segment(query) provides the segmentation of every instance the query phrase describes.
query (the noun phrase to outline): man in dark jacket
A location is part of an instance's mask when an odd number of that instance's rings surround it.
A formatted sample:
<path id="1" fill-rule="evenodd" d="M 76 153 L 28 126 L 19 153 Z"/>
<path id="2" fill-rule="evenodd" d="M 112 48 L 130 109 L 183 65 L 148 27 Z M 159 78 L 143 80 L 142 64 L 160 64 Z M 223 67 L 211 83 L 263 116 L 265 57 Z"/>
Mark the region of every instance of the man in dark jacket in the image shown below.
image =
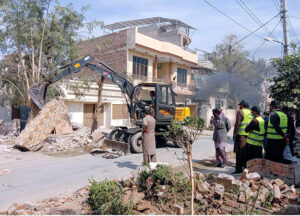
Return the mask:
<path id="1" fill-rule="evenodd" d="M 246 145 L 248 133 L 245 132 L 245 130 L 246 126 L 250 123 L 253 117 L 252 118 L 251 112 L 249 109 L 249 104 L 247 101 L 243 100 L 239 103 L 240 108 L 241 109 L 237 112 L 233 135 L 234 143 L 234 151 L 236 154 L 236 165 L 234 174 L 238 173 L 242 173 L 243 169 L 246 168 L 247 156 L 247 150 Z"/>
<path id="2" fill-rule="evenodd" d="M 224 113 L 222 116 L 220 109 L 215 108 L 213 111 L 214 121 L 213 119 L 214 128 L 213 139 L 215 144 L 216 154 L 217 167 L 224 167 L 226 162 L 227 162 L 226 151 L 225 149 L 227 144 L 227 133 L 231 128 L 230 122 L 227 117 L 224 116 Z"/>
<path id="3" fill-rule="evenodd" d="M 266 155 L 266 159 L 281 163 L 287 163 L 284 159 L 283 154 L 285 147 L 289 142 L 288 133 L 289 135 L 288 126 L 288 120 L 287 115 L 280 111 L 280 105 L 279 101 L 273 100 L 270 104 L 270 109 L 271 113 L 270 118 L 268 122 L 265 126 L 265 128 L 267 131 L 267 142 Z"/>

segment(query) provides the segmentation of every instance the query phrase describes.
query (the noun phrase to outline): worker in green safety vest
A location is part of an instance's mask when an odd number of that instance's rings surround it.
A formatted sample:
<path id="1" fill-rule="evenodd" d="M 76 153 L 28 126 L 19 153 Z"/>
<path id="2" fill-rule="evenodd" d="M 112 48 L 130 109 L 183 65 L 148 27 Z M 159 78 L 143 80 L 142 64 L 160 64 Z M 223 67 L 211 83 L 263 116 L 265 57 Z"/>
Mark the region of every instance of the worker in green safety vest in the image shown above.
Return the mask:
<path id="1" fill-rule="evenodd" d="M 256 158 L 262 158 L 262 150 L 264 141 L 265 129 L 265 123 L 264 119 L 260 116 L 260 109 L 256 106 L 251 107 L 251 112 L 254 117 L 250 123 L 246 128 L 245 131 L 249 133 L 247 139 L 247 161 Z"/>
<path id="2" fill-rule="evenodd" d="M 267 131 L 267 142 L 266 155 L 266 159 L 282 163 L 286 163 L 285 159 L 284 161 L 283 153 L 286 145 L 289 145 L 288 132 L 288 120 L 287 115 L 280 110 L 280 104 L 278 101 L 274 100 L 270 103 L 270 108 L 271 114 L 269 120 L 265 126 L 265 127 Z"/>
<path id="3" fill-rule="evenodd" d="M 253 118 L 249 109 L 249 104 L 247 101 L 243 100 L 239 103 L 240 110 L 237 112 L 233 135 L 234 143 L 234 151 L 236 154 L 236 166 L 234 174 L 237 173 L 241 173 L 246 166 L 247 158 L 247 150 L 246 146 L 248 133 L 245 130 L 245 129 L 249 123 L 250 123 Z"/>

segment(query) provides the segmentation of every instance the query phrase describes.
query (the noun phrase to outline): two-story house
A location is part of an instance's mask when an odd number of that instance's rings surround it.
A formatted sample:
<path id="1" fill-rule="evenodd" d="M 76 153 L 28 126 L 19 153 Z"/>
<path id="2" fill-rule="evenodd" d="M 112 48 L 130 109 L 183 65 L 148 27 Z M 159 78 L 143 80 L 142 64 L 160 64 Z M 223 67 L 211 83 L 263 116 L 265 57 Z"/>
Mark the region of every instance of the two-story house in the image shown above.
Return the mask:
<path id="1" fill-rule="evenodd" d="M 115 23 L 104 26 L 105 29 L 112 32 L 102 36 L 85 41 L 81 45 L 81 51 L 82 55 L 91 54 L 118 72 L 122 74 L 132 81 L 135 85 L 143 81 L 154 82 L 158 81 L 167 82 L 171 82 L 177 95 L 176 102 L 181 104 L 192 101 L 190 99 L 193 93 L 190 87 L 191 83 L 191 67 L 198 65 L 198 57 L 197 52 L 189 49 L 188 46 L 191 42 L 189 35 L 190 31 L 195 30 L 193 27 L 178 20 L 159 17 L 153 17 L 155 18 L 141 19 Z M 80 81 L 70 81 L 63 85 L 64 95 L 62 98 L 65 102 L 69 110 L 72 123 L 83 125 L 90 127 L 92 122 L 92 115 L 97 99 L 97 85 L 93 84 L 84 89 L 82 97 L 76 98 L 75 93 L 70 86 Z M 128 114 L 125 100 L 121 92 L 115 84 L 105 81 L 103 88 L 103 96 L 104 108 L 99 117 L 101 127 L 121 126 L 129 124 Z"/>

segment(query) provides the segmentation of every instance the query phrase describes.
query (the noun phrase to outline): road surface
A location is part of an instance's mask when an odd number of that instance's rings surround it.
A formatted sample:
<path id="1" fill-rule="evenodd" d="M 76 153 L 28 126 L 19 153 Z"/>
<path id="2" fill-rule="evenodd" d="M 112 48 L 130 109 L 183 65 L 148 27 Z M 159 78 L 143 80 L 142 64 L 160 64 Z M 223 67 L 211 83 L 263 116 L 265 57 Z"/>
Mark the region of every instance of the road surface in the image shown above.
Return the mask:
<path id="1" fill-rule="evenodd" d="M 90 179 L 94 178 L 96 180 L 120 178 L 137 171 L 137 169 L 142 163 L 142 154 L 133 154 L 113 159 L 103 159 L 100 154 L 95 156 L 88 154 L 71 157 L 59 157 L 49 156 L 36 152 L 21 152 L 14 150 L 10 153 L 5 151 L 5 146 L 0 144 L 0 170 L 7 169 L 11 170 L 10 174 L 0 176 L 0 210 L 7 209 L 12 203 L 23 203 L 26 201 L 36 201 L 45 199 L 53 196 L 68 195 L 80 188 L 88 185 Z M 200 136 L 193 146 L 193 159 L 200 160 L 215 155 L 214 146 L 210 136 Z M 173 166 L 180 166 L 182 162 L 178 158 L 182 158 L 182 149 L 176 148 L 171 146 L 157 149 L 157 158 L 158 162 L 166 162 Z M 228 149 L 232 149 L 232 145 L 228 145 Z"/>

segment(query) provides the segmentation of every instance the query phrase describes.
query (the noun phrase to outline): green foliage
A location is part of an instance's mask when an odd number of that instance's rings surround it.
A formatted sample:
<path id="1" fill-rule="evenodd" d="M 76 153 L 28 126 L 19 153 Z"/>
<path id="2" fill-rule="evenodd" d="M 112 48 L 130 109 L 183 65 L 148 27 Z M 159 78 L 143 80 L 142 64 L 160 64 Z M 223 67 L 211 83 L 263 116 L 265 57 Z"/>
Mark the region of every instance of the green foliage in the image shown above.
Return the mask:
<path id="1" fill-rule="evenodd" d="M 131 199 L 127 204 L 126 204 L 122 202 L 122 194 L 123 196 L 122 188 L 121 184 L 105 179 L 106 180 L 100 181 L 102 182 L 97 182 L 94 180 L 90 183 L 89 188 L 89 196 L 87 202 L 91 208 L 94 213 L 102 215 L 106 214 L 115 215 L 128 215 L 132 214 L 132 212 L 134 205 L 132 201 Z"/>
<path id="2" fill-rule="evenodd" d="M 82 36 L 79 34 L 79 30 L 86 26 L 84 23 L 86 7 L 79 12 L 74 10 L 71 4 L 65 7 L 61 6 L 58 1 L 44 0 L 2 0 L 0 4 L 0 50 L 5 59 L 4 63 L 1 68 L 7 68 L 6 72 L 0 75 L 0 88 L 5 88 L 5 90 L 11 94 L 10 100 L 16 104 L 24 104 L 29 103 L 28 90 L 31 85 L 42 80 L 51 80 L 58 71 L 60 67 L 78 58 L 80 54 L 78 44 L 82 40 Z M 93 26 L 103 26 L 102 22 L 91 22 L 87 24 Z"/>
<path id="3" fill-rule="evenodd" d="M 265 201 L 261 203 L 261 206 L 268 209 L 272 209 L 272 201 L 274 197 L 273 191 L 271 191 L 266 195 L 265 200 Z"/>
<path id="4" fill-rule="evenodd" d="M 156 169 L 154 170 L 142 170 L 139 174 L 137 181 L 139 185 L 140 185 L 144 188 L 148 188 L 149 186 L 149 182 L 147 182 L 147 180 L 152 179 L 151 181 L 155 182 L 160 185 L 160 184 L 165 185 L 169 184 L 171 180 L 171 176 L 173 175 L 172 169 L 169 166 L 165 165 L 157 165 Z"/>
<path id="5" fill-rule="evenodd" d="M 272 84 L 270 87 L 271 97 L 279 101 L 284 105 L 286 105 L 290 108 L 294 110 L 300 110 L 300 72 L 300 50 L 294 51 L 294 53 L 288 56 L 285 56 L 283 59 L 279 58 L 272 58 L 272 64 L 277 70 L 277 75 L 271 79 Z"/>
<path id="6" fill-rule="evenodd" d="M 176 142 L 181 143 L 181 144 L 183 148 L 187 148 L 187 143 L 191 143 L 192 144 L 203 129 L 204 127 L 204 120 L 201 118 L 188 117 L 190 118 L 185 118 L 184 123 L 184 124 L 179 123 L 175 121 L 173 121 L 171 125 L 168 126 L 168 129 L 164 134 L 165 139 L 168 140 Z"/>
<path id="7" fill-rule="evenodd" d="M 179 203 L 185 204 L 186 206 L 190 205 L 190 197 L 191 187 L 189 178 L 181 172 L 175 172 L 171 167 L 164 165 L 158 165 L 155 170 L 148 169 L 144 170 L 139 173 L 137 181 L 140 187 L 146 190 L 150 193 L 153 191 L 156 193 L 160 193 L 160 186 L 164 185 L 166 188 L 162 195 L 158 196 L 151 196 L 152 201 L 157 203 L 166 205 L 170 204 Z"/>

